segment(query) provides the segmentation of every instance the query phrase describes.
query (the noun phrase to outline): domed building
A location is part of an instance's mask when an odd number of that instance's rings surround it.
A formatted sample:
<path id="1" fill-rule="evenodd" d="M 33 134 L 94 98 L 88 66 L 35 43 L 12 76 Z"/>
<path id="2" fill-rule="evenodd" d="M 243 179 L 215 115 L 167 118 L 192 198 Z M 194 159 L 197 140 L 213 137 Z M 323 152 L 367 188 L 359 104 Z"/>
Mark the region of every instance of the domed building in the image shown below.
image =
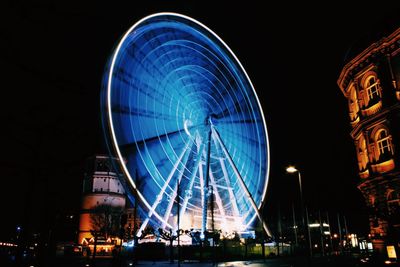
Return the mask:
<path id="1" fill-rule="evenodd" d="M 359 182 L 358 187 L 364 197 L 369 210 L 370 236 L 375 249 L 383 251 L 386 245 L 393 244 L 397 246 L 399 242 L 400 230 L 400 117 L 400 28 L 389 35 L 369 45 L 365 50 L 360 52 L 348 61 L 342 70 L 337 82 L 348 102 L 349 114 L 351 129 L 350 134 L 355 146 L 358 165 Z"/>

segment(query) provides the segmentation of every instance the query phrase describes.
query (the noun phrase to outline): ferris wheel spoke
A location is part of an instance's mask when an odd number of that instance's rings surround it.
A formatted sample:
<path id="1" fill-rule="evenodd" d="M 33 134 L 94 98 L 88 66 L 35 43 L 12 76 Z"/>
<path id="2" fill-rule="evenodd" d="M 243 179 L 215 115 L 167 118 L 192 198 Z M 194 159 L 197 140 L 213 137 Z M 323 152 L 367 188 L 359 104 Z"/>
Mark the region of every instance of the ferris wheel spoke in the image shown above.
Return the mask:
<path id="1" fill-rule="evenodd" d="M 138 232 L 139 233 L 141 233 L 146 227 L 150 219 L 161 201 L 165 191 L 169 184 L 184 156 L 190 154 L 186 151 L 190 151 L 189 146 L 191 149 L 192 140 L 188 141 L 179 157 L 175 163 L 168 177 L 156 198 L 155 202 L 154 202 L 149 211 L 146 218 L 142 224 Z"/>
<path id="2" fill-rule="evenodd" d="M 187 130 L 185 129 L 180 129 L 178 130 L 166 133 L 159 135 L 154 136 L 149 138 L 134 142 L 121 145 L 120 144 L 120 149 L 123 151 L 129 151 L 133 148 L 137 148 L 135 147 L 141 148 L 146 144 L 152 143 L 156 141 L 162 141 L 167 138 L 171 138 L 176 135 L 184 133 Z M 191 127 L 188 127 L 188 129 L 191 129 Z"/>
<path id="3" fill-rule="evenodd" d="M 216 113 L 216 118 L 220 119 L 222 118 L 231 116 L 232 112 L 234 114 L 240 114 L 243 112 L 239 112 L 243 109 L 242 104 L 242 102 L 237 100 L 229 106 L 226 106 L 226 108 L 217 114 Z"/>
<path id="4" fill-rule="evenodd" d="M 269 236 L 272 236 L 267 226 L 262 218 L 258 208 L 251 194 L 237 168 L 235 163 L 233 161 L 231 156 L 227 150 L 217 131 L 214 126 L 211 126 L 211 130 L 214 135 L 214 136 L 218 141 L 234 172 L 236 176 L 239 183 L 244 191 L 254 210 L 255 211 L 258 218 L 262 223 L 264 229 Z"/>
<path id="5" fill-rule="evenodd" d="M 112 111 L 113 115 L 116 114 L 126 115 L 134 117 L 148 120 L 157 119 L 161 119 L 166 121 L 170 121 L 174 122 L 177 118 L 173 115 L 160 113 L 159 111 L 153 111 L 148 109 L 144 109 L 137 107 L 128 106 L 122 105 L 117 105 L 112 108 Z"/>
<path id="6" fill-rule="evenodd" d="M 261 123 L 261 120 L 259 119 L 241 119 L 239 120 L 223 121 L 219 120 L 218 123 L 221 124 L 219 123 L 230 124 L 250 124 Z"/>
<path id="7" fill-rule="evenodd" d="M 220 127 L 221 132 L 222 136 L 227 137 L 234 140 L 241 140 L 246 141 L 252 145 L 253 146 L 257 146 L 264 145 L 265 141 L 262 139 L 260 140 L 258 136 L 253 133 L 254 134 L 251 134 L 245 135 L 237 131 L 233 131 L 230 129 L 226 127 Z"/>

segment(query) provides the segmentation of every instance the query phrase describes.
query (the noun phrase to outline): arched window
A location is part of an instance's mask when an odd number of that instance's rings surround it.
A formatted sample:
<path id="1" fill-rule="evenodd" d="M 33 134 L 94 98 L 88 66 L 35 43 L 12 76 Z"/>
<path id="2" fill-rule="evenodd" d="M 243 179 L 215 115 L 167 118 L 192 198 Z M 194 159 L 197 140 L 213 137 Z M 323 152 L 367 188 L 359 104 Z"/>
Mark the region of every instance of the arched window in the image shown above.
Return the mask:
<path id="1" fill-rule="evenodd" d="M 393 149 L 391 140 L 391 136 L 388 133 L 386 129 L 380 129 L 376 134 L 376 142 L 379 155 L 380 158 L 383 155 L 393 155 Z"/>
<path id="2" fill-rule="evenodd" d="M 375 127 L 371 134 L 371 141 L 368 148 L 371 153 L 370 157 L 371 165 L 372 172 L 384 173 L 393 170 L 395 167 L 395 163 L 393 157 L 394 152 L 394 148 L 392 142 L 392 137 L 390 133 L 388 128 L 385 127 L 385 125 L 380 125 Z"/>
<path id="3" fill-rule="evenodd" d="M 387 199 L 388 211 L 390 215 L 397 214 L 398 216 L 400 209 L 399 210 L 400 201 L 400 193 L 394 190 L 388 190 L 387 197 Z"/>
<path id="4" fill-rule="evenodd" d="M 371 100 L 373 99 L 381 96 L 380 92 L 379 85 L 375 76 L 373 74 L 366 79 L 365 85 L 364 87 L 367 93 L 369 100 Z"/>
<path id="5" fill-rule="evenodd" d="M 369 198 L 369 204 L 372 206 L 370 207 L 375 207 L 375 197 L 372 195 L 370 195 Z"/>
<path id="6" fill-rule="evenodd" d="M 358 155 L 359 169 L 360 171 L 364 171 L 367 167 L 368 161 L 368 156 L 366 140 L 363 135 L 361 135 L 358 141 L 358 151 L 357 149 Z"/>
<path id="7" fill-rule="evenodd" d="M 379 111 L 382 107 L 382 100 L 381 102 L 382 91 L 378 77 L 375 72 L 371 70 L 364 74 L 362 78 L 359 82 L 360 87 L 358 88 L 359 97 L 358 99 L 360 103 L 361 113 L 364 116 L 369 116 Z"/>
<path id="8" fill-rule="evenodd" d="M 348 99 L 349 109 L 350 120 L 351 122 L 355 122 L 357 120 L 358 116 L 359 108 L 357 96 L 357 93 L 355 89 L 354 85 L 352 85 L 349 90 L 349 95 Z"/>
<path id="9" fill-rule="evenodd" d="M 395 201 L 399 201 L 399 193 L 394 190 L 388 190 L 387 196 L 387 200 L 388 202 Z"/>

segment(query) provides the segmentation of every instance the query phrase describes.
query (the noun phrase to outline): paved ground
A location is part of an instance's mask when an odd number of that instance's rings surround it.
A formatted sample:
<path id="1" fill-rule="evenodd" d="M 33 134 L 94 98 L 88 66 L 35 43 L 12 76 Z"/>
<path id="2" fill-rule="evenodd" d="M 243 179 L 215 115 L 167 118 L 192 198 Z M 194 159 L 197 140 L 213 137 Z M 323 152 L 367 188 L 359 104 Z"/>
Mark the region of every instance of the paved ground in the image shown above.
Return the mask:
<path id="1" fill-rule="evenodd" d="M 32 263 L 28 264 L 22 267 L 136 267 L 154 266 L 169 267 L 367 267 L 390 266 L 400 266 L 400 265 L 386 265 L 384 261 L 369 263 L 362 263 L 359 258 L 359 255 L 345 255 L 347 256 L 316 257 L 310 260 L 310 259 L 303 257 L 284 257 L 266 258 L 265 260 L 231 261 L 214 263 L 210 262 L 184 261 L 179 263 L 175 260 L 172 264 L 168 260 L 162 261 L 140 261 L 135 264 L 129 260 L 123 260 L 117 261 L 110 257 L 97 257 L 94 263 L 90 259 L 79 257 L 68 257 L 56 258 L 50 263 L 43 265 Z M 16 266 L 9 263 L 0 262 L 0 267 Z"/>
<path id="2" fill-rule="evenodd" d="M 245 261 L 234 261 L 214 263 L 210 262 L 191 262 L 187 261 L 179 263 L 176 260 L 173 264 L 168 261 L 140 261 L 136 264 L 130 261 L 122 262 L 117 263 L 111 259 L 97 259 L 95 266 L 91 262 L 79 261 L 69 262 L 63 261 L 59 261 L 50 266 L 54 267 L 111 267 L 152 266 L 168 266 L 173 267 L 177 266 L 184 267 L 254 267 L 329 267 L 345 267 L 360 266 L 356 259 L 335 257 L 337 258 L 316 258 L 310 261 L 305 258 L 275 258 L 263 260 Z"/>

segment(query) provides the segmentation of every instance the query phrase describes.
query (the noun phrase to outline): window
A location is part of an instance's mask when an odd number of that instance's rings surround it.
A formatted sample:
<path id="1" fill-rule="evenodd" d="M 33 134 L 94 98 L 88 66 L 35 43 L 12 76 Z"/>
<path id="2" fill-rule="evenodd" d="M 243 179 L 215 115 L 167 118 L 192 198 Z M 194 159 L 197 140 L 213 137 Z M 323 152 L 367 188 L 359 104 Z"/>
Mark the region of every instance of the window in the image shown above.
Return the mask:
<path id="1" fill-rule="evenodd" d="M 374 76 L 371 76 L 367 81 L 367 88 L 366 88 L 369 99 L 372 99 L 379 96 L 379 92 L 378 85 Z"/>
<path id="2" fill-rule="evenodd" d="M 391 143 L 391 137 L 384 128 L 377 133 L 377 136 L 376 141 L 379 152 L 379 155 L 388 154 L 393 154 L 393 151 Z"/>
<path id="3" fill-rule="evenodd" d="M 367 93 L 369 100 L 371 100 L 377 97 L 380 97 L 380 92 L 379 88 L 378 83 L 375 76 L 369 76 L 366 81 L 365 85 L 365 89 Z"/>
<path id="4" fill-rule="evenodd" d="M 387 195 L 387 199 L 388 211 L 390 215 L 398 215 L 400 210 L 400 204 L 399 193 L 394 190 L 389 190 Z"/>
<path id="5" fill-rule="evenodd" d="M 368 160 L 368 154 L 367 149 L 366 140 L 362 134 L 358 142 L 358 154 L 359 168 L 361 172 L 367 168 Z"/>
<path id="6" fill-rule="evenodd" d="M 350 118 L 350 119 L 352 122 L 356 120 L 358 116 L 359 108 L 358 104 L 357 93 L 355 89 L 354 85 L 352 85 L 349 90 L 350 94 L 349 95 L 348 102 L 349 108 L 350 114 L 349 112 Z"/>
<path id="7" fill-rule="evenodd" d="M 372 161 L 371 167 L 373 172 L 377 172 L 382 173 L 390 171 L 395 168 L 395 162 L 393 158 L 394 152 L 394 148 L 392 142 L 392 136 L 387 128 L 383 125 L 378 125 L 373 131 L 371 135 L 372 142 L 371 140 L 370 146 L 372 153 L 370 160 Z"/>
<path id="8" fill-rule="evenodd" d="M 389 193 L 387 195 L 387 200 L 388 202 L 395 201 L 399 201 L 399 195 L 396 191 L 392 190 L 389 190 Z"/>

